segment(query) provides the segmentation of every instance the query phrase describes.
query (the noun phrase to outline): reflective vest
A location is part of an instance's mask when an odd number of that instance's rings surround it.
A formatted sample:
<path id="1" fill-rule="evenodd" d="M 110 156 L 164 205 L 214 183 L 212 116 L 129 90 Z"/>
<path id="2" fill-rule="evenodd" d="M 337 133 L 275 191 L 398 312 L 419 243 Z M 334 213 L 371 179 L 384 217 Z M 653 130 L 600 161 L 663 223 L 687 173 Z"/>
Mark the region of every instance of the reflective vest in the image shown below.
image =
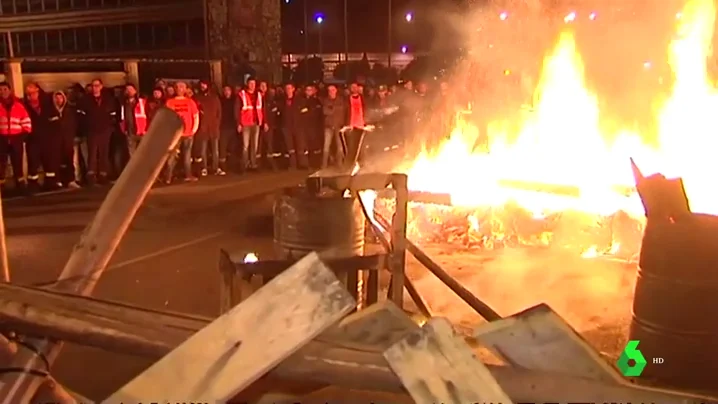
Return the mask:
<path id="1" fill-rule="evenodd" d="M 148 122 L 146 112 L 146 100 L 143 98 L 138 98 L 134 110 L 135 126 L 137 135 L 144 135 L 147 130 L 147 126 Z M 120 124 L 123 132 L 126 130 L 125 119 L 125 110 L 124 105 L 121 109 L 121 120 Z"/>
<path id="2" fill-rule="evenodd" d="M 259 92 L 255 92 L 256 98 L 256 104 L 252 104 L 250 94 L 243 89 L 239 94 L 242 103 L 240 113 L 240 124 L 243 126 L 249 126 L 261 124 L 263 123 L 263 103 L 262 94 Z"/>
<path id="3" fill-rule="evenodd" d="M 363 105 L 361 96 L 349 96 L 350 106 L 350 126 L 354 128 L 364 128 L 365 124 L 364 117 Z"/>
<path id="4" fill-rule="evenodd" d="M 0 105 L 0 136 L 14 136 L 31 133 L 32 129 L 31 119 L 26 109 L 20 101 L 14 99 L 13 103 L 9 109 L 4 106 L 6 105 Z"/>

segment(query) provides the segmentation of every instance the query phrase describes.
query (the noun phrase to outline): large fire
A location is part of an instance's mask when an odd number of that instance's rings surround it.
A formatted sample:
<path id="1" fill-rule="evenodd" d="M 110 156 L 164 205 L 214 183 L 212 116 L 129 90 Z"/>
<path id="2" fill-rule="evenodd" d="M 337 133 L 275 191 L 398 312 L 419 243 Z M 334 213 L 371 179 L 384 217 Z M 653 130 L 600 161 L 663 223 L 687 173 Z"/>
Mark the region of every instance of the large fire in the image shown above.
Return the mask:
<path id="1" fill-rule="evenodd" d="M 714 0 L 689 0 L 677 22 L 677 31 L 668 53 L 674 79 L 671 96 L 661 102 L 656 112 L 656 133 L 640 133 L 628 130 L 606 131 L 601 125 L 603 118 L 597 96 L 586 88 L 583 63 L 572 32 L 562 32 L 553 50 L 545 59 L 532 110 L 511 130 L 500 120 L 491 121 L 485 134 L 476 126 L 457 115 L 457 123 L 450 137 L 436 150 L 422 153 L 408 169 L 410 189 L 451 195 L 453 219 L 443 215 L 442 226 L 455 222 L 457 210 L 464 223 L 452 223 L 467 230 L 455 233 L 466 242 L 487 243 L 487 233 L 501 233 L 517 242 L 547 244 L 554 235 L 556 217 L 575 214 L 594 223 L 609 220 L 615 225 L 616 215 L 640 222 L 644 210 L 635 191 L 629 158 L 633 158 L 645 173 L 660 172 L 669 176 L 681 176 L 684 180 L 692 211 L 718 214 L 718 192 L 714 192 L 718 162 L 714 155 L 718 149 L 718 92 L 709 77 L 706 64 L 711 52 L 716 10 Z M 621 248 L 614 234 L 601 243 L 578 243 L 588 255 L 597 250 L 615 252 Z M 442 209 L 438 207 L 414 206 L 414 222 L 425 220 L 437 222 L 436 215 L 417 215 L 416 209 Z M 486 147 L 478 147 L 482 134 L 488 139 Z M 510 229 L 518 219 L 523 230 Z"/>

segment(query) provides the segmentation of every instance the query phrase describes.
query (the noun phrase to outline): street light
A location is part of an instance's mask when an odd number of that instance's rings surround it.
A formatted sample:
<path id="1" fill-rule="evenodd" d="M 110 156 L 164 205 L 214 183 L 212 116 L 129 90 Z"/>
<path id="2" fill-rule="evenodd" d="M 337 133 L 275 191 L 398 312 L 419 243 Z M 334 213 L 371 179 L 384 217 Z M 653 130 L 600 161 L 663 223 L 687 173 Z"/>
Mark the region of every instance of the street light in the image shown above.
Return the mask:
<path id="1" fill-rule="evenodd" d="M 315 15 L 315 21 L 317 25 L 318 39 L 318 52 L 321 59 L 322 57 L 323 51 L 322 30 L 321 28 L 325 20 L 323 14 L 319 13 Z"/>
<path id="2" fill-rule="evenodd" d="M 402 54 L 406 54 L 408 51 L 408 47 L 405 45 L 401 47 L 401 52 Z"/>
<path id="3" fill-rule="evenodd" d="M 406 22 L 412 22 L 413 20 L 413 13 L 409 12 L 408 11 L 405 15 L 405 18 Z"/>

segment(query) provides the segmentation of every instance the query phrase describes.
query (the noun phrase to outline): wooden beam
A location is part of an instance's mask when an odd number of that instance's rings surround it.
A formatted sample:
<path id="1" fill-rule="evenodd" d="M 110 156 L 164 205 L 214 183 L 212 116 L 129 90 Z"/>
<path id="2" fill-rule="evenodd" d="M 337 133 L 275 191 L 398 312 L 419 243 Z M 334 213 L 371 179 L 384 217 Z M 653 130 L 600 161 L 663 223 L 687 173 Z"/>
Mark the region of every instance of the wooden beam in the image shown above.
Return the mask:
<path id="1" fill-rule="evenodd" d="M 108 398 L 105 402 L 226 402 L 345 315 L 355 307 L 356 303 L 333 273 L 322 262 L 314 252 L 299 261 L 294 266 L 271 281 L 239 305 L 198 332 L 181 345 Z"/>
<path id="2" fill-rule="evenodd" d="M 477 403 L 495 403 L 512 404 L 511 400 L 484 364 L 475 357 L 468 346 L 456 337 L 449 322 L 442 318 L 432 318 L 423 328 L 397 343 L 384 352 L 384 356 L 392 369 L 402 381 L 405 388 L 417 403 L 437 403 L 454 404 Z"/>
<path id="3" fill-rule="evenodd" d="M 488 321 L 495 321 L 502 317 L 488 305 L 479 299 L 455 279 L 438 264 L 434 261 L 422 250 L 410 240 L 405 239 L 406 247 L 407 251 L 413 255 L 416 259 L 459 297 L 480 315 Z M 377 213 L 375 213 L 375 218 L 384 229 L 388 229 L 391 225 L 386 219 Z M 394 287 L 393 278 L 390 288 Z"/>
<path id="4" fill-rule="evenodd" d="M 163 107 L 159 109 L 144 139 L 115 184 L 110 190 L 91 223 L 87 227 L 76 244 L 66 264 L 52 288 L 64 292 L 90 295 L 109 262 L 145 198 L 163 167 L 168 156 L 168 152 L 181 136 L 182 122 L 174 111 Z M 28 373 L 6 373 L 0 376 L 0 403 L 5 404 L 25 403 L 32 397 L 39 384 L 38 378 Z M 29 342 L 41 353 L 20 351 L 9 366 L 23 368 L 45 365 L 39 358 L 46 358 L 50 365 L 60 352 L 62 345 L 48 340 L 35 340 Z"/>
<path id="5" fill-rule="evenodd" d="M 390 301 L 383 301 L 370 306 L 347 317 L 336 325 L 317 337 L 317 341 L 323 341 L 335 345 L 352 349 L 357 349 L 376 352 L 382 352 L 411 333 L 418 331 L 420 327 L 405 313 Z"/>
<path id="6" fill-rule="evenodd" d="M 22 286 L 0 284 L 0 331 L 11 331 L 91 346 L 117 353 L 161 358 L 193 334 L 209 324 L 212 318 L 140 308 L 128 305 Z M 355 390 L 371 390 L 406 394 L 402 384 L 388 366 L 381 354 L 369 348 L 354 345 L 350 348 L 343 347 L 341 341 L 333 342 L 317 338 L 281 363 L 267 375 L 270 379 L 281 381 L 298 381 L 302 383 L 314 383 L 318 386 L 333 385 Z M 675 392 L 633 387 L 597 381 L 565 374 L 489 365 L 490 370 L 514 402 L 546 402 L 567 403 L 590 402 L 613 402 L 618 397 L 625 397 L 626 402 L 695 403 L 718 404 L 718 399 Z M 7 300 L 20 299 L 17 304 L 8 306 Z M 134 339 L 127 338 L 131 331 Z"/>
<path id="7" fill-rule="evenodd" d="M 373 255 L 342 257 L 332 257 L 322 258 L 326 265 L 337 273 L 360 270 L 370 270 L 375 271 L 383 269 L 387 254 L 375 254 Z M 261 260 L 251 263 L 233 262 L 235 269 L 240 272 L 252 275 L 260 275 L 273 277 L 285 270 L 295 262 L 295 260 Z"/>
<path id="8" fill-rule="evenodd" d="M 476 329 L 475 336 L 481 344 L 513 366 L 534 370 L 565 373 L 580 377 L 611 383 L 620 382 L 623 378 L 563 319 L 547 305 L 541 304 L 505 319 L 485 324 Z"/>

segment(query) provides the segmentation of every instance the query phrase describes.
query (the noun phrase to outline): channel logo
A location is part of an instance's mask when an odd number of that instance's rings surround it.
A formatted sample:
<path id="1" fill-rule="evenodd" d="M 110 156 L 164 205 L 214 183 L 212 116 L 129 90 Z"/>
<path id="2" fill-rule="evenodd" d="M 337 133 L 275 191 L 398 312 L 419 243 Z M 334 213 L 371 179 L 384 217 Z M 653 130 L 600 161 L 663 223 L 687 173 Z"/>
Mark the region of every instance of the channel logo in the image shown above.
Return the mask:
<path id="1" fill-rule="evenodd" d="M 638 340 L 630 340 L 627 344 L 617 362 L 617 366 L 624 377 L 639 377 L 643 372 L 647 363 L 646 359 L 638 348 L 639 342 Z"/>

